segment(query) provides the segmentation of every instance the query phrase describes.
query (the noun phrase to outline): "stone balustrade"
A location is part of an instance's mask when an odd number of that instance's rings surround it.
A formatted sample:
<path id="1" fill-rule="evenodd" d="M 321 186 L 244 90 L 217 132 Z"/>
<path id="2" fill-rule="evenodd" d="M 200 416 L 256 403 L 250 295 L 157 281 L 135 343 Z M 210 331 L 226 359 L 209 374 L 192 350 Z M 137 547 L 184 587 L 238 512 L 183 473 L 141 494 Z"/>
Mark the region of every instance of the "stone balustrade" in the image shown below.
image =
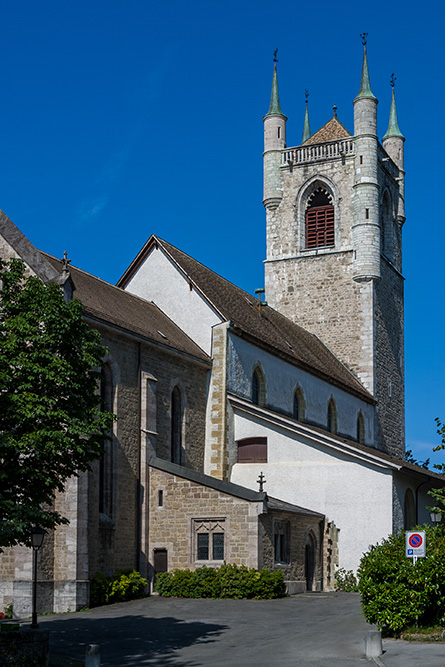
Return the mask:
<path id="1" fill-rule="evenodd" d="M 352 139 L 345 138 L 340 140 L 310 145 L 287 148 L 282 150 L 282 166 L 287 166 L 291 164 L 300 164 L 350 156 L 354 154 L 354 143 Z"/>

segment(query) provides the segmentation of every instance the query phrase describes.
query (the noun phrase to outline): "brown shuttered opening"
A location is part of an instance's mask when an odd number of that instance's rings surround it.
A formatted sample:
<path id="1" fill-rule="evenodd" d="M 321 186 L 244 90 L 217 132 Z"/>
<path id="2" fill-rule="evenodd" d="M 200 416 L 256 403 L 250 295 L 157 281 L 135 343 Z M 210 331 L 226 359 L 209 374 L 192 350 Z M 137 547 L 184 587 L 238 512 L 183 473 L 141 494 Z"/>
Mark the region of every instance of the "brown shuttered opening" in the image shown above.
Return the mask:
<path id="1" fill-rule="evenodd" d="M 324 206 L 320 207 L 309 208 L 306 213 L 306 248 L 312 248 L 330 246 L 334 246 L 335 242 L 334 231 L 334 206 Z"/>
<path id="2" fill-rule="evenodd" d="M 237 441 L 238 449 L 238 463 L 267 463 L 267 437 L 256 437 L 254 438 L 247 438 Z"/>

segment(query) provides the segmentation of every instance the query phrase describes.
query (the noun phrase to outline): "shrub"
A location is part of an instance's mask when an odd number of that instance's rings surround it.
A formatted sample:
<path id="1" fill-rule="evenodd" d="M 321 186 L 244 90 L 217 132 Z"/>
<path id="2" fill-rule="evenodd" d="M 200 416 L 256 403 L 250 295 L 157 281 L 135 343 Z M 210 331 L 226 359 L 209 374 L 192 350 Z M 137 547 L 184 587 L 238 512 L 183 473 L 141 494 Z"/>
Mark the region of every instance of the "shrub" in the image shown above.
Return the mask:
<path id="1" fill-rule="evenodd" d="M 136 570 L 128 569 L 117 572 L 114 576 L 107 576 L 100 572 L 96 574 L 90 583 L 90 607 L 143 598 L 145 594 L 145 587 L 148 583 Z"/>
<path id="2" fill-rule="evenodd" d="M 203 597 L 214 598 L 232 598 L 239 599 L 244 598 L 267 599 L 283 597 L 285 593 L 285 585 L 282 570 L 272 571 L 265 568 L 261 572 L 253 568 L 229 564 L 225 564 L 218 568 L 211 568 L 204 566 L 193 571 L 189 570 L 178 570 L 157 574 L 155 588 L 160 595 L 167 596 L 199 598 Z"/>
<path id="3" fill-rule="evenodd" d="M 339 591 L 352 592 L 358 592 L 358 584 L 357 579 L 353 571 L 351 570 L 346 571 L 344 568 L 339 568 L 335 573 L 335 577 L 336 585 L 335 590 Z"/>
<path id="4" fill-rule="evenodd" d="M 410 558 L 405 557 L 405 535 L 404 531 L 390 536 L 380 544 L 371 547 L 361 560 L 359 571 L 359 590 L 366 620 L 377 625 L 383 629 L 386 635 L 397 635 L 410 625 L 425 626 L 445 623 L 445 535 L 441 526 L 433 527 L 426 526 L 421 529 L 426 531 L 427 557 L 419 558 L 415 566 Z"/>

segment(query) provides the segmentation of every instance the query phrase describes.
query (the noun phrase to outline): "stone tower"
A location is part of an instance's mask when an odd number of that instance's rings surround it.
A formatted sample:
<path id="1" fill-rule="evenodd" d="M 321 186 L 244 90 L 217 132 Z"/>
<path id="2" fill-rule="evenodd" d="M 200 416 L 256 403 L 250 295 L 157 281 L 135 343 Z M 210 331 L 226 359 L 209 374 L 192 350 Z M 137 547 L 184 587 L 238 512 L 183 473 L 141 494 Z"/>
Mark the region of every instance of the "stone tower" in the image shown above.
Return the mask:
<path id="1" fill-rule="evenodd" d="M 275 62 L 270 109 L 264 118 L 264 203 L 267 221 L 267 257 L 265 263 L 265 283 L 267 300 L 270 305 L 318 336 L 357 377 L 376 399 L 375 439 L 367 444 L 401 457 L 404 451 L 403 277 L 401 271 L 401 233 L 404 220 L 404 182 L 403 159 L 404 138 L 399 129 L 393 88 L 389 127 L 381 145 L 377 135 L 377 100 L 371 91 L 365 39 L 360 90 L 354 101 L 354 136 L 338 120 L 336 106 L 332 118 L 314 134 L 310 135 L 307 103 L 302 145 L 286 148 L 286 118 L 281 110 L 278 93 L 277 68 Z"/>

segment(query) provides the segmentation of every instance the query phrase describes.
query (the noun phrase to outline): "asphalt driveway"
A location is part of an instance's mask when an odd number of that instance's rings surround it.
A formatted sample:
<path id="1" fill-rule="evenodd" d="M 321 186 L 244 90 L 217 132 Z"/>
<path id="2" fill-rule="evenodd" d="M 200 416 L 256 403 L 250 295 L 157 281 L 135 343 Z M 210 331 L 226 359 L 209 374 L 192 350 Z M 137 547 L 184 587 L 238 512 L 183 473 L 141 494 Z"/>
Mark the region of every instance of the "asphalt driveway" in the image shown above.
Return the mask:
<path id="1" fill-rule="evenodd" d="M 77 613 L 39 617 L 40 627 L 50 629 L 50 652 L 52 656 L 64 656 L 80 660 L 84 659 L 87 644 L 100 644 L 102 667 L 148 665 L 194 667 L 235 667 L 242 666 L 273 667 L 277 666 L 342 667 L 371 664 L 365 658 L 365 637 L 372 626 L 367 625 L 361 613 L 359 594 L 333 593 L 310 593 L 279 600 L 262 601 L 246 600 L 196 600 L 153 597 Z M 437 653 L 429 651 L 430 645 L 421 647 L 413 662 L 404 652 L 403 647 L 408 642 L 390 642 L 391 649 L 381 657 L 384 664 L 389 666 L 419 664 L 423 667 L 440 667 L 445 665 L 445 659 L 441 661 L 444 645 L 432 647 Z"/>

